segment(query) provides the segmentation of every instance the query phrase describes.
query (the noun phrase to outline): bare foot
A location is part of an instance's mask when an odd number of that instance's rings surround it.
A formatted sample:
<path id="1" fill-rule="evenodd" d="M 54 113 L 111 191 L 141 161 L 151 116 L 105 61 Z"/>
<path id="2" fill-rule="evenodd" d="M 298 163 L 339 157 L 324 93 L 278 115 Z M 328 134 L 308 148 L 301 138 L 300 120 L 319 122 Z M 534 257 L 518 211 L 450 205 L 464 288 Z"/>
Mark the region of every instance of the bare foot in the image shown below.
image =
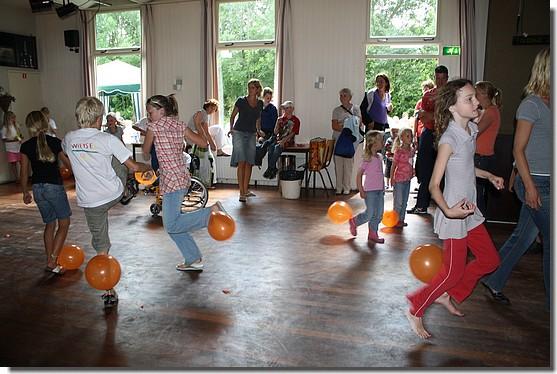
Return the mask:
<path id="1" fill-rule="evenodd" d="M 424 339 L 431 337 L 431 334 L 424 328 L 421 317 L 417 317 L 411 314 L 409 310 L 408 309 L 405 313 L 405 314 L 408 320 L 413 331 L 420 337 Z"/>
<path id="2" fill-rule="evenodd" d="M 435 304 L 436 303 L 443 305 L 451 314 L 461 317 L 465 315 L 464 314 L 454 306 L 451 300 L 449 295 L 445 291 L 439 298 L 435 300 Z"/>

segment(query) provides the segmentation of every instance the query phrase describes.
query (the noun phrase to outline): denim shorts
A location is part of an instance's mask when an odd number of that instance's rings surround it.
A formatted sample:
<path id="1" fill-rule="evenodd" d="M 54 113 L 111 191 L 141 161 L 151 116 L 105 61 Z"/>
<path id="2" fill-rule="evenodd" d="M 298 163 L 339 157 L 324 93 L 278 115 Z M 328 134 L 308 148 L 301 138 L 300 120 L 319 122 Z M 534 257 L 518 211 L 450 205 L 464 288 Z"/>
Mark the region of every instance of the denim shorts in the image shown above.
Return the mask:
<path id="1" fill-rule="evenodd" d="M 41 214 L 44 223 L 47 224 L 56 220 L 68 218 L 72 215 L 66 192 L 63 185 L 44 183 L 37 183 L 32 185 L 33 196 L 36 204 Z"/>
<path id="2" fill-rule="evenodd" d="M 239 162 L 243 161 L 253 165 L 255 164 L 256 144 L 256 140 L 255 133 L 233 130 L 232 135 L 232 140 L 233 146 L 230 164 L 231 167 L 237 167 Z"/>

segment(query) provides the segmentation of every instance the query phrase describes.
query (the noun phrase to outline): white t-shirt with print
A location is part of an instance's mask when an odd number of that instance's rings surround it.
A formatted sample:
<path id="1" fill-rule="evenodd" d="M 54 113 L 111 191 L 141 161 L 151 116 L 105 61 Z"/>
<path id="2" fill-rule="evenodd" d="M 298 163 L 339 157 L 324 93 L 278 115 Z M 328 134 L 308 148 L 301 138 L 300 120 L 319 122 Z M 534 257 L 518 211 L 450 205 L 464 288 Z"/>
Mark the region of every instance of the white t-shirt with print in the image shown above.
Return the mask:
<path id="1" fill-rule="evenodd" d="M 90 208 L 100 206 L 117 198 L 123 193 L 123 185 L 111 165 L 113 155 L 122 163 L 132 157 L 132 153 L 117 137 L 94 128 L 85 128 L 72 131 L 66 134 L 62 143 L 63 150 L 69 157 L 76 183 L 77 206 Z"/>

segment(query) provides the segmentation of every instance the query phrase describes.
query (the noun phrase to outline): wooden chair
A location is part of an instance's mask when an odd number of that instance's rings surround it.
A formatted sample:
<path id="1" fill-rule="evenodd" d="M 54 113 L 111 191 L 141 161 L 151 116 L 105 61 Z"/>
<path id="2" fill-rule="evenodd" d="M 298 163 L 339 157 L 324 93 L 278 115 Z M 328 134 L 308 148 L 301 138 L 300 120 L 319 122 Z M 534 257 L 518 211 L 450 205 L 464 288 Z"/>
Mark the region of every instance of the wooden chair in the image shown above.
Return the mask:
<path id="1" fill-rule="evenodd" d="M 322 170 L 326 172 L 330 183 L 331 189 L 334 190 L 334 187 L 328 168 L 331 163 L 335 144 L 335 139 L 325 139 L 325 144 L 323 152 L 319 152 L 319 162 L 313 162 L 308 165 L 308 173 L 306 183 L 310 181 L 311 176 L 313 175 L 313 192 L 315 195 L 316 174 L 318 173 L 322 181 L 323 186 L 327 196 L 328 196 L 328 188 L 323 177 Z M 310 142 L 310 149 L 311 147 L 311 140 Z"/>

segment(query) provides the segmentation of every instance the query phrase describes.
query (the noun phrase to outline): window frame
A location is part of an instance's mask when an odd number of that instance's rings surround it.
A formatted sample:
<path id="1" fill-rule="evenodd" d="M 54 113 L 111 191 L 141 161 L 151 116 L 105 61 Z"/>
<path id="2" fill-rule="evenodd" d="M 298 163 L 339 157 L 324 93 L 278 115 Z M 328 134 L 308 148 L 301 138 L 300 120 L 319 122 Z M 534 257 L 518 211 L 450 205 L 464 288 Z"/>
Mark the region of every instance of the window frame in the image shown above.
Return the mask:
<path id="1" fill-rule="evenodd" d="M 220 5 L 224 3 L 238 3 L 255 1 L 257 0 L 216 0 L 215 9 L 215 31 L 216 35 L 215 52 L 217 74 L 218 88 L 217 96 L 222 106 L 219 110 L 219 123 L 223 124 L 225 130 L 229 131 L 229 119 L 225 117 L 225 112 L 224 103 L 222 99 L 224 96 L 224 88 L 221 84 L 222 80 L 222 76 L 221 65 L 219 61 L 219 52 L 227 50 L 270 49 L 274 49 L 276 59 L 277 47 L 276 43 L 277 29 L 277 5 L 276 0 L 273 0 L 274 4 L 274 40 L 267 39 L 243 41 L 233 41 L 221 42 L 219 32 Z M 273 69 L 273 73 L 275 76 L 276 63 Z M 273 85 L 277 85 L 275 81 Z"/>
<path id="2" fill-rule="evenodd" d="M 366 45 L 375 44 L 435 44 L 435 43 L 439 44 L 440 36 L 439 38 L 440 28 L 439 16 L 440 17 L 439 4 L 441 0 L 437 0 L 436 15 L 435 36 L 431 37 L 431 36 L 426 37 L 422 36 L 401 36 L 379 37 L 371 37 L 371 16 L 372 2 L 375 0 L 368 0 L 367 3 L 366 38 Z"/>
<path id="3" fill-rule="evenodd" d="M 98 98 L 97 59 L 99 57 L 113 56 L 138 55 L 140 62 L 139 68 L 144 72 L 143 37 L 141 34 L 140 46 L 111 48 L 97 48 L 97 30 L 96 26 L 97 22 L 97 15 L 109 13 L 120 13 L 134 11 L 139 12 L 139 29 L 143 34 L 143 11 L 139 8 L 125 8 L 127 9 L 105 10 L 95 12 L 90 23 L 90 29 L 89 38 L 91 47 L 90 52 L 90 57 L 89 62 L 91 70 L 94 95 Z M 144 103 L 144 89 L 143 74 L 141 74 L 139 97 L 140 103 Z M 138 120 L 144 117 L 144 105 L 139 105 L 139 112 L 140 118 Z M 103 129 L 105 125 L 106 118 L 103 118 Z M 108 113 L 109 108 L 105 108 L 105 114 Z"/>

